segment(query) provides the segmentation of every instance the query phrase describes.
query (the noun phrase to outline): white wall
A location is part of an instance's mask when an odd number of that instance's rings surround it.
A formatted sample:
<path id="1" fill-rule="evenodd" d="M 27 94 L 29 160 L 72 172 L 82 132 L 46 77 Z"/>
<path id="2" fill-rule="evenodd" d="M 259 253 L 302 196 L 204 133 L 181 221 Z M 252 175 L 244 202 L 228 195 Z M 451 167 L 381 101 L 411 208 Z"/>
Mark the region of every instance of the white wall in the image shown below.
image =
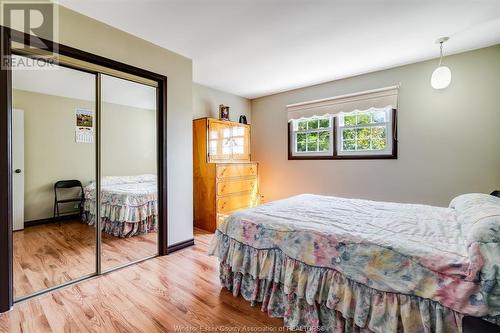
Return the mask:
<path id="1" fill-rule="evenodd" d="M 400 67 L 286 92 L 257 99 L 252 101 L 252 156 L 260 162 L 261 180 L 261 189 L 266 201 L 278 199 L 300 193 L 312 193 L 402 202 L 412 202 L 446 206 L 455 195 L 468 192 L 489 192 L 500 187 L 500 45 L 447 57 L 443 62 L 452 69 L 452 82 L 449 88 L 438 92 L 430 87 L 430 76 L 439 61 L 435 60 Z M 401 83 L 398 117 L 399 156 L 397 160 L 321 160 L 287 161 L 287 122 L 285 105 L 388 86 Z"/>
<path id="2" fill-rule="evenodd" d="M 245 115 L 249 124 L 251 121 L 251 103 L 248 99 L 198 84 L 193 83 L 193 119 L 208 117 L 219 119 L 219 105 L 223 104 L 230 107 L 230 120 L 238 123 L 240 115 Z"/>
<path id="3" fill-rule="evenodd" d="M 59 6 L 59 43 L 118 61 L 164 75 L 168 76 L 167 99 L 167 145 L 168 171 L 167 175 L 168 189 L 168 244 L 173 244 L 193 238 L 192 187 L 192 60 L 122 31 L 61 6 Z"/>
<path id="4" fill-rule="evenodd" d="M 101 170 L 102 176 L 118 176 L 135 175 L 147 173 L 157 174 L 156 127 L 156 110 L 152 110 L 140 109 L 122 105 L 107 103 L 103 103 L 101 115 Z"/>

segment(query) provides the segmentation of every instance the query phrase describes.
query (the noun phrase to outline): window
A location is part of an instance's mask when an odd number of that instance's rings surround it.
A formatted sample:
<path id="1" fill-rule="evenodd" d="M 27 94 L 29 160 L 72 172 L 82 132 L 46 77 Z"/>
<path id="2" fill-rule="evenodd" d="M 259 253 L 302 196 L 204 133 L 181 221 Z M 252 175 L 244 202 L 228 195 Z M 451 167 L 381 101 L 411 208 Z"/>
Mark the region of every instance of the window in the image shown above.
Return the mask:
<path id="1" fill-rule="evenodd" d="M 333 122 L 331 116 L 326 116 L 322 117 L 316 117 L 304 118 L 296 120 L 292 120 L 290 126 L 292 127 L 290 145 L 291 143 L 291 155 L 296 157 L 319 156 L 331 156 L 333 152 Z"/>
<path id="2" fill-rule="evenodd" d="M 365 111 L 358 111 L 346 114 L 339 115 L 337 125 L 336 132 L 337 156 L 389 156 L 393 154 L 393 128 L 392 123 L 393 113 L 391 108 L 372 108 Z"/>
<path id="3" fill-rule="evenodd" d="M 396 127 L 396 110 L 390 107 L 385 108 L 371 108 L 367 110 L 341 114 L 335 117 L 330 115 L 320 117 L 316 116 L 289 121 L 289 159 L 378 159 L 397 158 L 395 133 Z"/>
<path id="4" fill-rule="evenodd" d="M 286 105 L 289 134 L 289 140 L 288 159 L 397 159 L 397 145 L 396 134 L 399 85 L 346 94 L 333 97 L 297 103 Z"/>

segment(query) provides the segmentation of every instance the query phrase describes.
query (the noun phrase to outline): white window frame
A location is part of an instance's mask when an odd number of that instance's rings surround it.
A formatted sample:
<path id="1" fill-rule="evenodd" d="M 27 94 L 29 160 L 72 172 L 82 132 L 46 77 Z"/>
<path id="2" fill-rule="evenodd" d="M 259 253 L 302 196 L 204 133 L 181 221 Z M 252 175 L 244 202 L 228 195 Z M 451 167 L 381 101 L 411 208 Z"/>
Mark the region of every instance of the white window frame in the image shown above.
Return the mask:
<path id="1" fill-rule="evenodd" d="M 333 117 L 329 115 L 324 116 L 316 116 L 291 120 L 290 141 L 290 145 L 289 149 L 293 157 L 320 157 L 322 156 L 329 157 L 333 156 L 334 144 L 333 140 L 334 136 L 334 124 Z M 329 132 L 329 149 L 325 151 L 303 152 L 297 151 L 297 134 L 318 133 L 318 137 L 320 132 Z M 298 122 L 305 121 L 314 120 L 317 119 L 319 120 L 324 119 L 329 119 L 329 128 L 322 128 L 302 130 L 298 130 Z M 318 140 L 318 149 L 319 147 L 319 138 Z M 306 146 L 307 148 L 307 141 Z"/>
<path id="2" fill-rule="evenodd" d="M 394 137 L 393 128 L 394 128 L 393 109 L 389 107 L 386 108 L 373 108 L 361 111 L 356 111 L 356 113 L 361 114 L 368 112 L 380 111 L 384 111 L 386 115 L 385 116 L 386 121 L 382 123 L 375 123 L 356 125 L 351 125 L 345 126 L 343 123 L 343 117 L 351 115 L 354 113 L 346 113 L 338 116 L 335 126 L 336 150 L 336 156 L 343 157 L 385 156 L 393 156 L 393 135 Z M 344 129 L 371 128 L 374 127 L 385 127 L 386 133 L 386 147 L 382 150 L 343 150 L 343 140 L 342 131 Z"/>

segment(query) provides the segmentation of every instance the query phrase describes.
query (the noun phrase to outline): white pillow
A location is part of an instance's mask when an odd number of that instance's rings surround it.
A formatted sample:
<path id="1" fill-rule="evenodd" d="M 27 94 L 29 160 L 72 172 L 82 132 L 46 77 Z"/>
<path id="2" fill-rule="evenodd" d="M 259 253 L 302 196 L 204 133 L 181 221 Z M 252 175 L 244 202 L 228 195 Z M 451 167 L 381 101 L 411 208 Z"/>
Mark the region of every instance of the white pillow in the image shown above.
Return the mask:
<path id="1" fill-rule="evenodd" d="M 479 193 L 471 193 L 458 196 L 451 201 L 449 207 L 455 209 L 458 221 L 462 224 L 463 232 L 467 239 L 469 244 L 475 242 L 500 242 L 500 198 L 491 195 Z"/>

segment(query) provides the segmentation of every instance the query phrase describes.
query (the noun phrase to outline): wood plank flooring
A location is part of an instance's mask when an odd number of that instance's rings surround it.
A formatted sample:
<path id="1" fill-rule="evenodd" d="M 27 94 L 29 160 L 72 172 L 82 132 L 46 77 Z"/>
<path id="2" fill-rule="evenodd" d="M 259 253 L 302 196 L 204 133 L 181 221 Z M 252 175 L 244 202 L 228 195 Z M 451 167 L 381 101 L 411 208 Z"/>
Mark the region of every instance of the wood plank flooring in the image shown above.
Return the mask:
<path id="1" fill-rule="evenodd" d="M 14 232 L 13 237 L 14 294 L 16 298 L 25 295 L 75 279 L 95 272 L 96 264 L 95 228 L 79 221 L 67 221 L 60 224 L 52 223 L 29 227 L 19 231 Z M 102 232 L 103 243 L 102 247 L 103 255 L 102 259 L 103 269 L 119 266 L 139 259 L 157 254 L 157 233 L 152 233 L 126 238 L 114 237 Z"/>
<path id="2" fill-rule="evenodd" d="M 196 229 L 195 234 L 195 246 L 181 250 L 170 255 L 156 258 L 101 276 L 31 300 L 16 304 L 13 310 L 0 316 L 0 332 L 7 332 L 179 332 L 186 328 L 193 332 L 207 332 L 221 330 L 249 328 L 259 332 L 279 331 L 282 326 L 282 320 L 268 317 L 266 313 L 261 312 L 259 307 L 252 307 L 240 297 L 233 297 L 231 293 L 221 288 L 218 277 L 218 266 L 217 259 L 206 255 L 211 234 Z"/>

